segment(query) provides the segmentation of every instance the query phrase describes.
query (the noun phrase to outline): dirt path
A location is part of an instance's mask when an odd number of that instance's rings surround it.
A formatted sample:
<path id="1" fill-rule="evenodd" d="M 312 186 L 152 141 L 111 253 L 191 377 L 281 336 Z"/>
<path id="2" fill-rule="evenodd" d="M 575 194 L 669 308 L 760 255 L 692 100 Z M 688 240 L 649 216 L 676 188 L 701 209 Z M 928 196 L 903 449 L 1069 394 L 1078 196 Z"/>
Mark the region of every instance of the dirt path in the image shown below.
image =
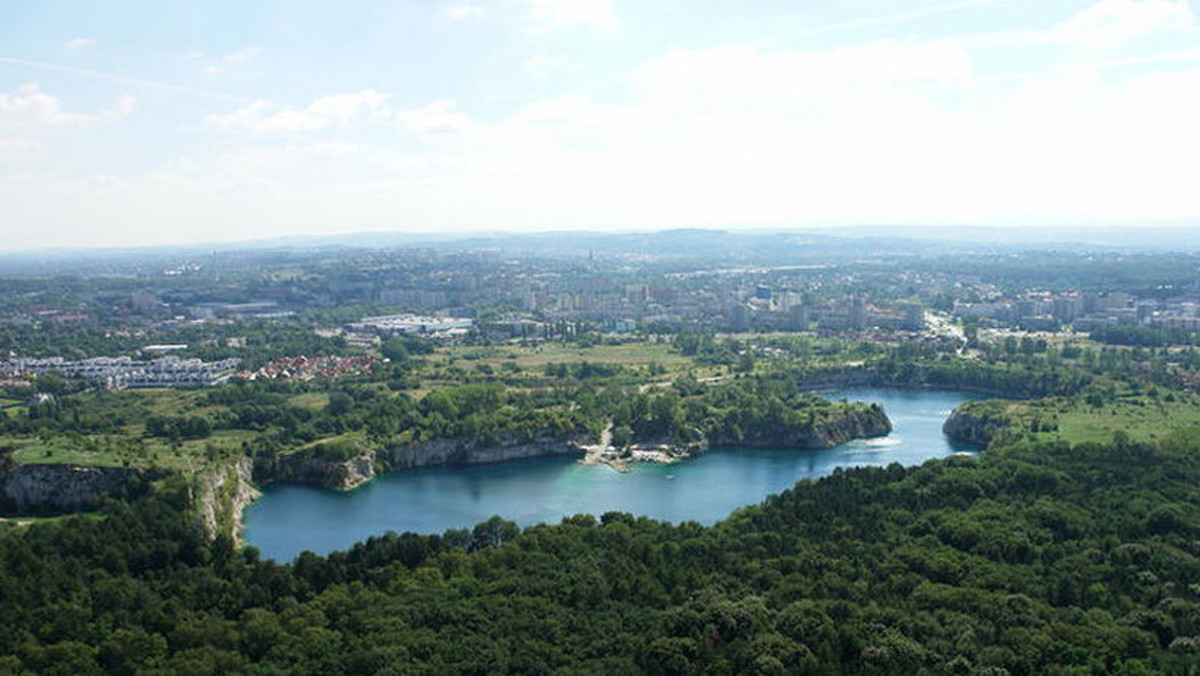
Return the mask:
<path id="1" fill-rule="evenodd" d="M 601 434 L 599 441 L 595 444 L 583 446 L 585 453 L 582 463 L 592 465 L 604 462 L 603 454 L 611 447 L 613 424 L 612 420 L 609 420 Z"/>
<path id="2" fill-rule="evenodd" d="M 588 465 L 605 464 L 617 471 L 623 473 L 629 471 L 625 463 L 612 457 L 614 450 L 611 445 L 612 439 L 613 422 L 609 420 L 601 434 L 600 441 L 596 444 L 583 446 L 585 453 L 584 457 L 579 461 L 583 464 Z"/>

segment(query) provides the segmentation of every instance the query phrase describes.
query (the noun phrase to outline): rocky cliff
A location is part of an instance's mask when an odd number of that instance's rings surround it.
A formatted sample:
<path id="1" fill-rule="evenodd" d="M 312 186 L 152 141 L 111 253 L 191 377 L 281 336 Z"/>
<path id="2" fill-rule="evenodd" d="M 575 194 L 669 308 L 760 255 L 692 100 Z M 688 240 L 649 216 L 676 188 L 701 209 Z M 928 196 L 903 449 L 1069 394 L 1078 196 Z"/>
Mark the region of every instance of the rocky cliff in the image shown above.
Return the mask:
<path id="1" fill-rule="evenodd" d="M 986 412 L 977 412 L 973 410 L 972 402 L 968 402 L 955 408 L 951 414 L 944 423 L 942 429 L 943 433 L 955 440 L 983 446 L 989 444 L 998 432 L 1010 425 L 1009 421 L 991 416 Z"/>
<path id="2" fill-rule="evenodd" d="M 254 487 L 252 481 L 253 461 L 247 457 L 241 457 L 233 464 L 221 467 L 203 474 L 198 477 L 200 519 L 211 538 L 219 534 L 226 534 L 240 542 L 243 510 L 261 495 Z"/>
<path id="3" fill-rule="evenodd" d="M 83 467 L 55 464 L 26 464 L 10 466 L 0 476 L 0 506 L 5 511 L 18 514 L 71 512 L 96 508 L 106 495 L 125 496 L 144 490 L 147 478 L 140 470 L 111 467 Z"/>
<path id="4" fill-rule="evenodd" d="M 361 449 L 357 455 L 349 458 L 330 457 L 317 452 L 300 452 L 276 458 L 260 473 L 264 480 L 313 484 L 337 490 L 351 490 L 375 478 L 378 472 L 444 464 L 465 465 L 565 454 L 582 454 L 581 445 L 575 440 L 559 439 L 548 432 L 530 437 L 513 434 L 502 434 L 486 441 L 468 437 L 445 438 L 392 446 L 381 450 Z"/>
<path id="5" fill-rule="evenodd" d="M 582 454 L 581 443 L 577 440 L 558 438 L 550 434 L 535 435 L 531 438 L 524 438 L 514 434 L 503 434 L 485 444 L 476 438 L 462 437 L 432 440 L 391 447 L 379 454 L 380 459 L 389 470 L 443 464 L 476 464 L 554 455 Z"/>
<path id="6" fill-rule="evenodd" d="M 814 425 L 809 433 L 797 439 L 796 447 L 807 448 L 830 448 L 855 439 L 868 438 L 888 435 L 892 430 L 892 424 L 881 406 L 873 405 L 863 409 L 857 409 L 834 421 Z"/>
<path id="7" fill-rule="evenodd" d="M 331 489 L 348 491 L 375 478 L 375 452 L 364 449 L 359 455 L 346 459 L 331 459 L 304 453 L 299 453 L 279 458 L 274 465 L 270 480 L 275 481 L 312 484 Z"/>

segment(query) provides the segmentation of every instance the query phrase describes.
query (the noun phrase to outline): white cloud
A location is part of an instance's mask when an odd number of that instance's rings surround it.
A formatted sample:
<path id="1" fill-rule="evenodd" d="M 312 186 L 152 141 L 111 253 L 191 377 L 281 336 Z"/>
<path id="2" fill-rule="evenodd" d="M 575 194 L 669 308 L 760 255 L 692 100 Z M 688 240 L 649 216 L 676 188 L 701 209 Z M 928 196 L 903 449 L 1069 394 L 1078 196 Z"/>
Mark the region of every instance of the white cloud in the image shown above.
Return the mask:
<path id="1" fill-rule="evenodd" d="M 389 95 L 372 90 L 330 96 L 293 107 L 262 101 L 205 120 L 210 129 L 277 134 L 274 139 L 226 140 L 221 156 L 140 176 L 41 181 L 0 177 L 0 213 L 8 222 L 45 224 L 47 233 L 69 233 L 81 214 L 100 214 L 93 237 L 128 238 L 145 224 L 174 222 L 194 240 L 338 230 L 526 229 L 889 224 L 1135 223 L 1140 220 L 1200 218 L 1200 195 L 1194 190 L 1194 157 L 1200 157 L 1200 75 L 1195 48 L 1157 54 L 1115 55 L 1107 62 L 1050 61 L 1041 72 L 1015 79 L 980 78 L 980 56 L 969 41 L 907 39 L 833 48 L 769 52 L 746 46 L 672 51 L 642 64 L 615 102 L 570 92 L 483 116 L 465 102 L 438 100 L 404 109 Z M 0 96 L 0 116 L 72 121 L 57 99 L 47 103 L 36 88 Z M 353 128 L 354 134 L 309 137 L 284 133 Z M 1117 78 L 1104 65 L 1121 66 Z"/>
<path id="2" fill-rule="evenodd" d="M 89 115 L 66 112 L 60 100 L 52 95 L 41 91 L 38 85 L 29 83 L 20 86 L 13 94 L 0 92 L 0 125 L 7 128 L 49 129 L 59 127 L 72 126 L 88 121 Z"/>
<path id="3" fill-rule="evenodd" d="M 225 72 L 235 65 L 247 63 L 254 60 L 263 53 L 262 48 L 255 46 L 248 46 L 234 52 L 222 55 L 216 58 L 214 62 L 208 64 L 204 70 L 206 75 L 213 76 Z M 188 54 L 189 58 L 196 59 L 203 59 L 203 53 L 193 51 Z"/>
<path id="4" fill-rule="evenodd" d="M 907 7 L 891 12 L 870 14 L 828 24 L 814 26 L 800 31 L 800 34 L 815 35 L 854 30 L 863 28 L 902 23 L 932 15 L 954 13 L 966 10 L 1000 4 L 1007 0 L 953 0 L 946 2 L 937 2 Z M 797 32 L 790 32 L 789 35 L 796 36 Z"/>
<path id="5" fill-rule="evenodd" d="M 41 90 L 37 84 L 28 83 L 20 86 L 11 94 L 0 92 L 0 133 L 18 131 L 25 133 L 43 133 L 59 129 L 74 129 L 93 123 L 119 120 L 130 114 L 136 106 L 136 99 L 130 96 L 123 96 L 117 99 L 109 109 L 96 113 L 68 112 L 58 98 Z"/>
<path id="6" fill-rule="evenodd" d="M 616 30 L 618 23 L 612 0 L 524 0 L 527 4 L 527 19 L 533 32 L 545 32 L 556 29 L 565 29 L 582 27 L 604 32 L 610 32 Z"/>
<path id="7" fill-rule="evenodd" d="M 1140 218 L 1200 217 L 1200 202 L 1188 185 L 1190 157 L 1200 156 L 1200 137 L 1190 131 L 1200 115 L 1200 71 L 1171 71 L 1109 84 L 1088 70 L 1056 72 L 1022 83 L 980 90 L 967 52 L 955 41 L 888 41 L 852 48 L 767 54 L 745 47 L 672 53 L 645 65 L 639 76 L 640 95 L 629 105 L 613 105 L 576 95 L 532 103 L 496 123 L 479 122 L 444 100 L 400 115 L 408 128 L 435 143 L 433 156 L 389 198 L 372 187 L 370 204 L 391 203 L 400 228 L 434 224 L 482 227 L 664 227 L 701 224 L 736 226 L 860 223 L 1009 223 L 1038 214 L 1059 222 L 1110 222 Z"/>
<path id="8" fill-rule="evenodd" d="M 27 161 L 42 154 L 43 148 L 39 142 L 26 138 L 17 137 L 15 138 L 0 138 L 0 164 L 18 163 Z"/>
<path id="9" fill-rule="evenodd" d="M 97 40 L 89 38 L 80 37 L 76 37 L 63 44 L 66 49 L 73 50 L 78 49 L 96 44 Z"/>
<path id="10" fill-rule="evenodd" d="M 422 108 L 402 111 L 397 114 L 397 118 L 404 128 L 420 136 L 429 136 L 463 134 L 472 131 L 476 126 L 470 119 L 468 115 L 457 110 L 457 102 L 448 100 L 437 100 Z"/>
<path id="11" fill-rule="evenodd" d="M 1164 30 L 1177 30 L 1189 28 L 1194 24 L 1194 17 L 1187 0 L 1103 0 L 1078 13 L 1065 22 L 1055 34 L 1059 39 L 1087 46 L 1105 46 L 1123 43 L 1137 37 Z"/>
<path id="12" fill-rule="evenodd" d="M 1045 44 L 1071 46 L 1086 49 L 1115 49 L 1140 39 L 1148 41 L 1148 37 L 1162 38 L 1196 32 L 1197 23 L 1187 0 L 1100 0 L 1051 27 L 981 33 L 964 38 L 965 42 L 974 46 L 1012 50 L 1029 45 Z"/>
<path id="13" fill-rule="evenodd" d="M 650 101 L 675 106 L 771 106 L 801 100 L 821 103 L 821 108 L 837 107 L 838 103 L 854 97 L 876 96 L 894 88 L 944 87 L 964 84 L 970 78 L 970 56 L 960 43 L 948 40 L 932 42 L 884 42 L 819 51 L 799 51 L 765 54 L 753 48 L 741 46 L 694 51 L 676 51 L 651 61 L 641 70 L 640 83 Z"/>
<path id="14" fill-rule="evenodd" d="M 370 89 L 352 93 L 331 95 L 314 101 L 302 110 L 281 106 L 268 101 L 256 101 L 230 113 L 209 115 L 204 122 L 206 128 L 227 131 L 247 131 L 261 133 L 290 133 L 321 130 L 333 127 L 346 127 L 361 121 L 383 122 L 391 117 L 391 109 L 387 102 L 388 96 Z"/>
<path id="15" fill-rule="evenodd" d="M 468 0 L 463 0 L 450 6 L 447 10 L 447 15 L 451 20 L 459 21 L 478 16 L 484 13 L 483 7 Z"/>
<path id="16" fill-rule="evenodd" d="M 449 100 L 436 100 L 420 108 L 397 110 L 389 103 L 390 95 L 369 89 L 354 93 L 337 94 L 319 98 L 300 110 L 264 100 L 253 102 L 229 113 L 212 114 L 205 118 L 204 125 L 207 129 L 223 131 L 244 131 L 268 134 L 282 134 L 317 131 L 333 128 L 377 127 L 386 129 L 397 125 L 403 130 L 417 137 L 429 137 L 433 138 L 467 134 L 479 128 L 467 114 L 457 110 L 457 102 Z"/>
<path id="17" fill-rule="evenodd" d="M 242 98 L 222 93 L 203 90 L 167 82 L 148 80 L 114 72 L 96 70 L 48 62 L 0 56 L 0 63 L 46 71 L 65 73 L 82 76 L 97 81 L 103 81 L 123 86 L 161 90 L 194 97 L 227 101 L 246 102 Z"/>
<path id="18" fill-rule="evenodd" d="M 523 66 L 523 71 L 526 75 L 537 78 L 542 78 L 546 76 L 552 63 L 550 59 L 543 55 L 536 55 L 526 60 Z"/>
<path id="19" fill-rule="evenodd" d="M 575 62 L 562 57 L 554 57 L 538 54 L 526 60 L 522 67 L 522 71 L 525 76 L 535 79 L 544 79 L 552 73 L 575 69 L 579 65 Z"/>
<path id="20" fill-rule="evenodd" d="M 221 57 L 222 62 L 227 63 L 243 63 L 255 59 L 263 52 L 262 48 L 255 46 L 249 46 L 235 52 L 225 55 Z"/>

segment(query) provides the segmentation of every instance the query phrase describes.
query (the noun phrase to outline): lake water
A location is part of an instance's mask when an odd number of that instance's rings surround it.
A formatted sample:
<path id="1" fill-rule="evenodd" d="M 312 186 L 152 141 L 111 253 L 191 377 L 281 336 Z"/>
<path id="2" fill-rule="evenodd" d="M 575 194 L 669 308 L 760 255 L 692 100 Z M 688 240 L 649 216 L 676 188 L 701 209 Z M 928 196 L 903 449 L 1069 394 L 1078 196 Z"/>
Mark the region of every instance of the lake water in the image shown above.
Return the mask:
<path id="1" fill-rule="evenodd" d="M 606 466 L 584 466 L 567 456 L 458 467 L 428 467 L 391 473 L 348 493 L 297 485 L 271 485 L 245 513 L 246 540 L 268 558 L 287 562 L 306 549 L 321 554 L 347 548 L 360 540 L 389 531 L 433 534 L 453 528 L 469 528 L 497 513 L 524 526 L 559 522 L 563 516 L 621 511 L 676 522 L 692 520 L 711 525 L 742 505 L 755 504 L 803 479 L 824 477 L 838 468 L 890 464 L 915 465 L 929 459 L 977 449 L 949 441 L 941 432 L 941 425 L 954 407 L 974 396 L 950 391 L 926 390 L 850 389 L 826 394 L 829 398 L 876 402 L 884 407 L 895 428 L 887 437 L 854 441 L 831 449 L 812 451 L 714 448 L 694 458 L 670 465 L 631 464 L 629 473 L 619 473 Z"/>

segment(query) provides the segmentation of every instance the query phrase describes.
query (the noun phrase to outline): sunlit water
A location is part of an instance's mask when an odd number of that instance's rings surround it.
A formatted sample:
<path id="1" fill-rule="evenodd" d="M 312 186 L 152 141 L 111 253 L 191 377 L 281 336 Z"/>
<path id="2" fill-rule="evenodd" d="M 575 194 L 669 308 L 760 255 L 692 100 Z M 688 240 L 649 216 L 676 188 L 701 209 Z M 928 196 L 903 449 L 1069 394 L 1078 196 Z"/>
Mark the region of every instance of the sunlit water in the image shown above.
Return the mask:
<path id="1" fill-rule="evenodd" d="M 286 562 L 305 549 L 323 553 L 346 548 L 356 542 L 385 531 L 439 533 L 452 528 L 468 528 L 496 513 L 524 525 L 558 522 L 563 516 L 584 513 L 596 515 L 615 510 L 676 522 L 691 520 L 711 525 L 742 505 L 755 504 L 803 479 L 824 477 L 838 468 L 896 463 L 908 465 L 975 449 L 949 441 L 940 428 L 952 408 L 973 396 L 949 391 L 854 389 L 837 391 L 826 397 L 881 403 L 894 426 L 888 437 L 854 441 L 831 449 L 814 451 L 715 448 L 694 458 L 671 465 L 632 464 L 630 473 L 619 473 L 606 466 L 583 466 L 570 457 L 555 457 L 460 467 L 429 467 L 392 473 L 348 493 L 297 485 L 268 485 L 262 497 L 245 513 L 246 539 L 267 557 Z"/>

